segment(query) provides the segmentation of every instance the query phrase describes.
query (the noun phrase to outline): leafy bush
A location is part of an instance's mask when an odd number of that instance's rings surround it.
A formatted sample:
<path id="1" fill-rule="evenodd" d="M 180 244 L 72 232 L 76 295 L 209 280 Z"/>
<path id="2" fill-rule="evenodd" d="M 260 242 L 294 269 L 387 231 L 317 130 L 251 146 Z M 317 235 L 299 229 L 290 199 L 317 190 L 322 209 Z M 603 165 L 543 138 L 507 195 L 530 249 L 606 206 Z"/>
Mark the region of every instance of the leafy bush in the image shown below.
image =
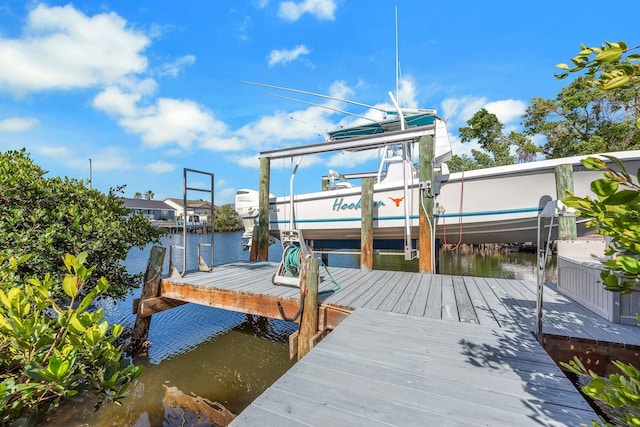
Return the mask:
<path id="1" fill-rule="evenodd" d="M 597 200 L 590 197 L 577 197 L 573 195 L 562 200 L 567 206 L 575 208 L 577 216 L 588 219 L 587 227 L 597 227 L 596 233 L 611 237 L 611 242 L 605 254 L 611 256 L 610 260 L 603 261 L 605 268 L 601 275 L 606 290 L 627 293 L 632 292 L 632 287 L 638 285 L 640 277 L 640 185 L 636 182 L 618 159 L 612 156 L 604 156 L 611 161 L 611 166 L 601 159 L 589 158 L 582 162 L 585 167 L 591 170 L 597 170 L 604 171 L 604 177 L 591 183 L 591 189 L 596 194 Z M 636 180 L 640 180 L 640 168 L 636 173 Z"/>
<path id="2" fill-rule="evenodd" d="M 65 295 L 59 287 L 66 272 L 61 260 L 66 253 L 87 253 L 87 262 L 96 268 L 96 277 L 105 276 L 111 285 L 103 296 L 121 298 L 142 280 L 141 275 L 130 275 L 122 264 L 131 248 L 135 247 L 144 248 L 147 244 L 158 241 L 161 231 L 153 227 L 141 216 L 131 216 L 117 195 L 118 189 L 112 189 L 108 195 L 86 187 L 82 181 L 60 177 L 46 178 L 44 170 L 32 162 L 24 150 L 0 153 L 0 242 L 0 258 L 21 258 L 27 254 L 31 254 L 30 258 L 19 266 L 17 273 L 22 277 L 51 275 L 54 281 L 52 292 L 58 296 Z M 83 292 L 87 292 L 93 286 L 88 286 Z"/>
<path id="3" fill-rule="evenodd" d="M 636 174 L 636 183 L 617 157 L 606 156 L 611 162 L 611 166 L 600 159 L 588 158 L 582 162 L 587 169 L 604 171 L 603 178 L 593 181 L 591 187 L 597 198 L 572 196 L 562 199 L 567 206 L 575 208 L 577 215 L 588 220 L 587 227 L 597 227 L 596 233 L 611 237 L 611 243 L 606 252 L 612 258 L 603 262 L 605 268 L 600 275 L 606 290 L 630 294 L 640 282 L 640 223 L 638 217 L 640 213 L 640 168 Z M 588 384 L 581 389 L 586 395 L 614 409 L 609 415 L 616 425 L 635 426 L 640 425 L 640 370 L 634 366 L 617 361 L 613 362 L 620 372 L 604 379 L 585 367 L 576 356 L 570 363 L 561 363 L 566 368 L 578 375 L 591 378 Z M 601 425 L 595 419 L 592 425 Z"/>
<path id="4" fill-rule="evenodd" d="M 122 358 L 121 348 L 114 343 L 124 329 L 116 324 L 111 326 L 105 321 L 102 309 L 92 313 L 87 310 L 93 301 L 108 288 L 108 283 L 104 277 L 97 280 L 96 285 L 81 298 L 82 292 L 87 286 L 94 269 L 85 267 L 87 253 L 82 253 L 77 256 L 64 255 L 64 264 L 67 273 L 60 285 L 70 302 L 65 307 L 51 294 L 55 282 L 48 273 L 42 280 L 33 278 L 23 282 L 17 273 L 20 266 L 28 262 L 29 256 L 0 261 L 0 424 L 11 423 L 26 425 L 34 424 L 39 416 L 56 407 L 65 399 L 78 398 L 81 391 L 92 391 L 100 396 L 98 405 L 107 400 L 116 402 L 124 396 L 130 383 L 142 373 L 142 367 L 131 365 L 128 360 Z"/>
<path id="5" fill-rule="evenodd" d="M 567 205 L 576 208 L 578 215 L 589 219 L 589 226 L 598 227 L 597 233 L 612 237 L 612 242 L 607 254 L 613 258 L 604 262 L 606 268 L 601 275 L 606 289 L 626 293 L 633 291 L 633 286 L 640 282 L 640 228 L 638 221 L 640 210 L 640 168 L 636 174 L 637 180 L 635 184 L 631 176 L 617 159 L 609 157 L 618 170 L 612 169 L 600 160 L 590 158 L 582 163 L 589 169 L 605 171 L 604 178 L 592 182 L 592 189 L 597 196 L 597 200 L 572 196 L 562 201 Z M 606 91 L 616 91 L 622 88 L 640 88 L 640 55 L 632 52 L 640 46 L 629 48 L 625 42 L 604 42 L 600 47 L 588 47 L 581 44 L 579 53 L 571 59 L 572 66 L 562 63 L 556 66 L 562 71 L 555 77 L 562 79 L 573 73 L 586 71 L 586 76 L 592 84 Z M 616 410 L 613 421 L 618 425 L 640 426 L 640 370 L 634 366 L 617 361 L 613 362 L 621 372 L 603 379 L 585 368 L 578 358 L 571 362 L 562 364 L 576 374 L 592 378 L 588 385 L 582 388 L 584 393 Z M 640 107 L 637 101 L 634 105 L 636 116 L 636 127 L 640 130 Z M 600 424 L 594 420 L 593 425 Z"/>

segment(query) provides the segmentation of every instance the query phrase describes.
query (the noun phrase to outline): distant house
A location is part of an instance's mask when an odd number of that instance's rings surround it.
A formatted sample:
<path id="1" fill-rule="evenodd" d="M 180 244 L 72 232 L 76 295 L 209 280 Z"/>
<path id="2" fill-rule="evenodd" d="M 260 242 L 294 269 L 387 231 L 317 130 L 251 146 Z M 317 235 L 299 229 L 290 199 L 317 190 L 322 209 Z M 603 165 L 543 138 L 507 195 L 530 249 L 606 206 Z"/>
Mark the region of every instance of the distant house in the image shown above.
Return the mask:
<path id="1" fill-rule="evenodd" d="M 129 209 L 134 214 L 142 214 L 147 220 L 168 221 L 176 221 L 176 209 L 163 201 L 141 199 L 129 198 L 122 198 L 123 203 L 125 208 Z"/>
<path id="2" fill-rule="evenodd" d="M 187 216 L 187 224 L 203 224 L 212 223 L 213 215 L 211 203 L 207 201 L 197 200 L 188 200 L 186 212 Z M 175 210 L 176 214 L 176 220 L 182 222 L 183 220 L 184 209 L 183 204 L 183 199 L 172 198 L 164 199 L 164 202 Z"/>

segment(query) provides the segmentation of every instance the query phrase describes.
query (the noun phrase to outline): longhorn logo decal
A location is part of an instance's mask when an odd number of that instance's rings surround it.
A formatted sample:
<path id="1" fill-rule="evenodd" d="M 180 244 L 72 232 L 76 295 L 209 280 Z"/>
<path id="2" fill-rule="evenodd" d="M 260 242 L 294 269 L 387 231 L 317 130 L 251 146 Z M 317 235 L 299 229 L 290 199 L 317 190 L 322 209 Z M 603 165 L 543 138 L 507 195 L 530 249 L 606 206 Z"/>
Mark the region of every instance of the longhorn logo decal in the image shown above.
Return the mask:
<path id="1" fill-rule="evenodd" d="M 404 198 L 405 197 L 399 198 L 397 198 L 387 197 L 394 202 L 396 207 L 399 207 L 400 205 L 400 204 Z"/>

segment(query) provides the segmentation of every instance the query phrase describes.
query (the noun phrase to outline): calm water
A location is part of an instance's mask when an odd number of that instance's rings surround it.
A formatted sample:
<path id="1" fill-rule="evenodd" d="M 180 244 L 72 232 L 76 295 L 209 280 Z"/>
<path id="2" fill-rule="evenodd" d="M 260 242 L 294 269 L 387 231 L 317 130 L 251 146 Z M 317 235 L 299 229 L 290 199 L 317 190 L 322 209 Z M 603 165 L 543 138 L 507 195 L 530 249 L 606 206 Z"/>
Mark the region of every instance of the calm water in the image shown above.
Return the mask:
<path id="1" fill-rule="evenodd" d="M 187 304 L 153 316 L 149 336 L 151 342 L 148 357 L 135 361 L 146 366 L 144 374 L 132 387 L 122 406 L 108 405 L 94 413 L 92 401 L 65 407 L 43 421 L 42 425 L 67 426 L 154 426 L 214 425 L 207 421 L 199 419 L 191 412 L 171 404 L 172 399 L 165 397 L 166 387 L 175 387 L 186 395 L 197 396 L 222 404 L 236 415 L 293 365 L 288 356 L 287 336 L 296 329 L 296 325 L 289 322 L 249 318 L 243 314 L 191 304 Z M 535 280 L 535 255 L 494 251 L 441 251 L 441 273 Z M 215 233 L 215 265 L 241 260 L 248 260 L 249 253 L 243 250 L 239 233 Z M 141 292 L 137 290 L 122 303 L 103 302 L 102 306 L 110 322 L 132 327 L 135 319 L 131 312 L 132 300 Z M 417 271 L 417 261 L 407 262 L 399 256 L 376 256 L 374 260 L 374 269 Z M 151 247 L 144 250 L 133 249 L 125 262 L 130 272 L 144 272 Z M 188 270 L 196 267 L 195 246 L 199 243 L 209 243 L 210 235 L 193 234 L 188 236 Z M 329 266 L 360 267 L 359 255 L 329 255 Z M 182 235 L 169 235 L 163 238 L 162 246 L 182 245 Z M 280 262 L 282 249 L 277 242 L 270 249 L 270 261 Z M 178 251 L 176 263 L 181 270 L 182 255 Z M 209 248 L 204 247 L 202 252 L 207 260 Z M 168 272 L 168 259 L 165 259 L 164 273 Z"/>

